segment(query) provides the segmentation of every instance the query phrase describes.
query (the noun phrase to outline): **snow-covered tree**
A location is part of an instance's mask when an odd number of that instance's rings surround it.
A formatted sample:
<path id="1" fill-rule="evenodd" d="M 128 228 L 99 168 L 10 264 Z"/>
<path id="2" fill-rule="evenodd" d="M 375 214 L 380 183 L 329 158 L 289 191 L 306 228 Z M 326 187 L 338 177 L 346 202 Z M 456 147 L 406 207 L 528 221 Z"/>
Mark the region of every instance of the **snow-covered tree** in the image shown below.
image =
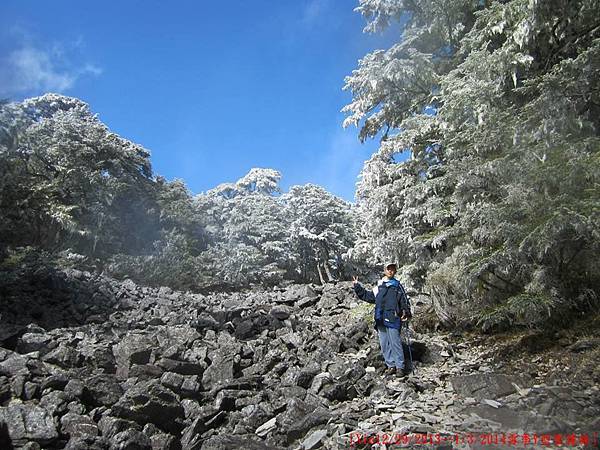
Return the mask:
<path id="1" fill-rule="evenodd" d="M 288 192 L 282 196 L 282 201 L 285 206 L 285 216 L 292 220 L 287 239 L 288 245 L 292 251 L 295 270 L 302 280 L 319 280 L 322 284 L 340 277 L 343 273 L 343 258 L 356 239 L 356 226 L 349 204 L 328 192 L 321 187 L 313 184 L 308 184 L 300 186 L 292 186 Z"/>
<path id="2" fill-rule="evenodd" d="M 234 183 L 225 183 L 195 197 L 195 208 L 202 215 L 204 228 L 207 232 L 210 245 L 200 258 L 204 272 L 209 274 L 210 283 L 227 285 L 231 287 L 247 285 L 252 282 L 263 282 L 274 283 L 281 280 L 285 275 L 289 257 L 285 243 L 288 221 L 278 198 L 274 194 L 281 192 L 279 185 L 281 174 L 273 169 L 253 168 L 243 177 Z"/>
<path id="3" fill-rule="evenodd" d="M 224 183 L 195 198 L 196 206 L 204 218 L 204 227 L 210 235 L 210 246 L 200 257 L 204 271 L 210 273 L 210 278 L 232 286 L 246 285 L 251 282 L 274 283 L 285 278 L 301 281 L 327 282 L 339 277 L 343 269 L 343 256 L 354 243 L 356 226 L 350 213 L 350 205 L 316 185 L 295 186 L 281 196 L 273 195 L 282 192 L 278 184 L 281 174 L 271 169 L 254 169 L 235 183 Z"/>
<path id="4" fill-rule="evenodd" d="M 431 295 L 439 317 L 447 324 L 479 322 L 484 328 L 509 323 L 536 324 L 552 316 L 554 311 L 577 311 L 597 304 L 600 270 L 595 254 L 600 249 L 598 180 L 600 176 L 599 104 L 600 30 L 595 13 L 600 5 L 597 0 L 498 1 L 362 0 L 358 9 L 369 21 L 365 31 L 377 31 L 396 19 L 404 23 L 401 41 L 388 50 L 368 54 L 345 83 L 355 98 L 344 110 L 349 115 L 345 123 L 361 126 L 361 139 L 382 134 L 380 149 L 363 166 L 356 197 L 365 222 L 352 255 L 377 259 L 394 256 L 405 264 L 404 270 L 416 286 Z M 395 163 L 395 155 L 408 152 L 408 161 Z"/>
<path id="5" fill-rule="evenodd" d="M 12 245 L 32 245 L 54 250 L 67 247 L 89 256 L 100 257 L 140 243 L 134 229 L 127 228 L 123 222 L 139 213 L 131 223 L 139 222 L 139 218 L 145 215 L 146 199 L 145 193 L 152 184 L 149 154 L 145 149 L 112 133 L 90 111 L 87 105 L 79 100 L 54 94 L 47 94 L 21 103 L 11 103 L 0 106 L 1 137 L 0 142 L 0 207 L 4 219 L 2 240 Z"/>
<path id="6" fill-rule="evenodd" d="M 273 195 L 282 191 L 279 186 L 279 182 L 281 178 L 281 173 L 273 169 L 263 168 L 252 168 L 247 174 L 236 182 L 235 185 L 241 193 L 257 193 L 267 195 Z"/>

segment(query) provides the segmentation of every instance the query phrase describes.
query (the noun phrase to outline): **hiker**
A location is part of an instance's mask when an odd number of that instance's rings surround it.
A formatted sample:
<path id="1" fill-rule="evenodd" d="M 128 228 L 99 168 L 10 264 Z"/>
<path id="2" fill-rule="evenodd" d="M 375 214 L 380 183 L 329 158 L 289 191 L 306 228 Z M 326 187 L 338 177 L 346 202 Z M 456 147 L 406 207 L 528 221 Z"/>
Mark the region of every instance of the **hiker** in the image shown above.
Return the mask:
<path id="1" fill-rule="evenodd" d="M 353 286 L 355 292 L 361 300 L 375 304 L 374 316 L 375 320 L 375 327 L 378 332 L 381 350 L 387 367 L 386 373 L 404 376 L 408 374 L 408 370 L 405 366 L 404 357 L 400 333 L 403 322 L 409 320 L 412 316 L 410 309 L 410 304 L 403 287 L 395 277 L 398 266 L 394 263 L 389 263 L 384 265 L 384 276 L 372 290 L 366 290 L 358 281 L 358 277 L 353 277 Z"/>

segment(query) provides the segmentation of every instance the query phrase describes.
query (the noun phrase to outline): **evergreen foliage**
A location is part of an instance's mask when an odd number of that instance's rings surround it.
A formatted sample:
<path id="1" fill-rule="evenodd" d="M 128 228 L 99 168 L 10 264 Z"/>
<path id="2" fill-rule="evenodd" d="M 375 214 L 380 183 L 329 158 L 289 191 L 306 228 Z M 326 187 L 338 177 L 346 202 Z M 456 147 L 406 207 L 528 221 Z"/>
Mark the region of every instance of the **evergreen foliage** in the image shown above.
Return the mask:
<path id="1" fill-rule="evenodd" d="M 598 305 L 600 270 L 597 255 L 600 248 L 600 163 L 599 116 L 600 100 L 600 23 L 597 18 L 598 0 L 507 1 L 361 0 L 357 10 L 367 18 L 366 32 L 378 31 L 399 19 L 403 24 L 401 41 L 389 49 L 376 51 L 364 57 L 355 71 L 346 78 L 345 88 L 352 91 L 353 101 L 343 109 L 348 115 L 344 125 L 355 124 L 361 128 L 361 139 L 381 135 L 381 147 L 364 165 L 357 191 L 358 206 L 364 219 L 357 245 L 351 252 L 354 258 L 398 259 L 417 289 L 430 294 L 439 317 L 448 325 L 479 325 L 485 329 L 517 323 L 530 326 L 565 317 L 563 313 L 585 311 Z M 408 160 L 396 164 L 394 156 L 408 152 Z"/>

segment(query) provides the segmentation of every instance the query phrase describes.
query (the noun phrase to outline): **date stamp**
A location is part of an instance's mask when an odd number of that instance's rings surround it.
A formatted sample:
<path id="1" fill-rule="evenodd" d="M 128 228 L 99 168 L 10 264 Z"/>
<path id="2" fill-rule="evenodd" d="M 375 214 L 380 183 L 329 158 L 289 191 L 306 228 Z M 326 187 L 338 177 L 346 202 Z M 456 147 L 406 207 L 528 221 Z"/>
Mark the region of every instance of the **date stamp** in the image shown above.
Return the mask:
<path id="1" fill-rule="evenodd" d="M 459 445 L 467 445 L 495 446 L 500 445 L 518 447 L 533 445 L 546 446 L 550 448 L 564 448 L 580 446 L 598 446 L 598 432 L 580 434 L 570 433 L 557 433 L 553 434 L 543 433 L 474 433 L 464 432 L 451 434 L 433 433 L 384 433 L 366 434 L 355 432 L 349 435 L 349 444 L 350 448 L 363 445 L 383 444 L 387 446 L 430 445 L 442 445 L 446 444 Z"/>

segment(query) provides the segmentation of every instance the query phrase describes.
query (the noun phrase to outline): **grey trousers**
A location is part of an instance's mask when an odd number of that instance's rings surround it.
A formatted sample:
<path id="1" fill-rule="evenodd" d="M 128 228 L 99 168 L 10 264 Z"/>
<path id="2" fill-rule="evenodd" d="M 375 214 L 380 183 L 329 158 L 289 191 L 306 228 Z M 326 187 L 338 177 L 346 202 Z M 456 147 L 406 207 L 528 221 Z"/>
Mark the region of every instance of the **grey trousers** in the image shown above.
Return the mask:
<path id="1" fill-rule="evenodd" d="M 377 328 L 381 349 L 387 367 L 394 367 L 404 369 L 404 357 L 400 333 L 400 329 L 390 328 L 378 323 Z"/>

